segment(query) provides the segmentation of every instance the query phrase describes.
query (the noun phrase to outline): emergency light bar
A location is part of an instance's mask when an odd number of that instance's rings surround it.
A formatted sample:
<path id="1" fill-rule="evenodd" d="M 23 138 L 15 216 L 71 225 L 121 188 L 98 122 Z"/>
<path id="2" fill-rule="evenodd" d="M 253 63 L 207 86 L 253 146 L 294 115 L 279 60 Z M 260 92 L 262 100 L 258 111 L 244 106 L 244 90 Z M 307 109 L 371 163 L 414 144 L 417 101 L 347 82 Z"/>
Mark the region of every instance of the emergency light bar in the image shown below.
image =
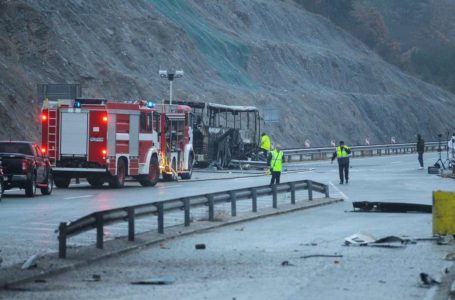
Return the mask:
<path id="1" fill-rule="evenodd" d="M 106 101 L 108 100 L 100 98 L 88 99 L 78 98 L 74 100 L 73 107 L 76 108 L 80 108 L 82 104 L 97 105 L 104 105 L 108 102 Z"/>

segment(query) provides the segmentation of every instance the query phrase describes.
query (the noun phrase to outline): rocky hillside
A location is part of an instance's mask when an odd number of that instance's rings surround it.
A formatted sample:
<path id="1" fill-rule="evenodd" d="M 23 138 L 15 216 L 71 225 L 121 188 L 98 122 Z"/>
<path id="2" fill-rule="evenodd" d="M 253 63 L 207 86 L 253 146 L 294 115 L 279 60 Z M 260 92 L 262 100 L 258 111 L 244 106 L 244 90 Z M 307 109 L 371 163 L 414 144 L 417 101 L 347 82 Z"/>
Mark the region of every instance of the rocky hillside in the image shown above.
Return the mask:
<path id="1" fill-rule="evenodd" d="M 183 69 L 186 76 L 174 82 L 175 98 L 262 107 L 272 105 L 280 110 L 280 122 L 265 125 L 273 139 L 288 147 L 303 145 L 305 139 L 312 140 L 312 146 L 327 146 L 331 138 L 343 139 L 350 144 L 362 144 L 366 136 L 373 143 L 385 143 L 394 135 L 399 142 L 413 141 L 418 130 L 428 140 L 435 140 L 437 134 L 451 128 L 455 113 L 455 95 L 409 76 L 384 61 L 358 40 L 325 18 L 312 14 L 290 0 L 240 0 L 234 1 L 212 0 L 139 0 L 135 1 L 105 0 L 94 1 L 82 0 L 55 1 L 49 0 L 0 0 L 0 116 L 2 123 L 0 138 L 38 139 L 39 135 L 38 113 L 41 104 L 36 102 L 36 83 L 82 83 L 84 96 L 124 99 L 138 98 L 159 100 L 168 97 L 168 83 L 158 76 L 158 69 Z"/>

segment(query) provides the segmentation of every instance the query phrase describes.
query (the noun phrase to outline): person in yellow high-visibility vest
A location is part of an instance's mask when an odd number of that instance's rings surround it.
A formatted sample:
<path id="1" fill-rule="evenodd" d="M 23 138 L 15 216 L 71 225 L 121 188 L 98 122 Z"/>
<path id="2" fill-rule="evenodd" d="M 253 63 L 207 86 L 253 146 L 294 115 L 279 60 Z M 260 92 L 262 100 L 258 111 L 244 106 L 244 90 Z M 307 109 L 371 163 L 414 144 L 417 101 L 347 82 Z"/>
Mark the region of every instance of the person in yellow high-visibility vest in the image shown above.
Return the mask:
<path id="1" fill-rule="evenodd" d="M 280 177 L 282 170 L 282 165 L 285 161 L 284 155 L 283 151 L 280 150 L 280 145 L 276 145 L 272 151 L 270 153 L 268 160 L 268 164 L 269 164 L 272 177 L 271 180 L 270 185 L 277 184 L 281 183 L 280 182 Z"/>
<path id="2" fill-rule="evenodd" d="M 263 152 L 264 156 L 267 158 L 271 148 L 271 142 L 270 138 L 267 134 L 263 133 L 262 134 L 261 139 L 261 143 L 260 147 Z"/>
<path id="3" fill-rule="evenodd" d="M 351 151 L 349 147 L 344 144 L 344 141 L 340 141 L 339 144 L 331 159 L 331 163 L 333 163 L 333 159 L 337 158 L 339 169 L 340 184 L 343 184 L 344 182 L 348 183 L 349 179 L 349 159 Z"/>

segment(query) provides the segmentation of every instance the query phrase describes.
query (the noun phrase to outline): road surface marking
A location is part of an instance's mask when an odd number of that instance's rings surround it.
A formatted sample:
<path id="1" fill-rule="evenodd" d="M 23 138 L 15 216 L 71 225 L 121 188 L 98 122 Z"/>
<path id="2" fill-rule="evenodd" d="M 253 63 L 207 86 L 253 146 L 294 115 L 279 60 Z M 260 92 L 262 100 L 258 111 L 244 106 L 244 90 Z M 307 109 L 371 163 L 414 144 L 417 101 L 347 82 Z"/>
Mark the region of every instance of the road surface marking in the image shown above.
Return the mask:
<path id="1" fill-rule="evenodd" d="M 63 199 L 65 200 L 75 199 L 82 198 L 86 198 L 94 196 L 92 195 L 84 195 L 82 196 L 69 197 Z"/>
<path id="2" fill-rule="evenodd" d="M 53 230 L 54 229 L 46 228 L 41 228 L 25 226 L 8 226 L 9 228 L 14 229 L 24 229 L 32 231 L 39 231 L 52 232 Z M 56 225 L 55 227 L 57 227 Z"/>
<path id="3" fill-rule="evenodd" d="M 395 161 L 391 162 L 391 164 L 398 164 L 402 162 L 400 161 Z"/>
<path id="4" fill-rule="evenodd" d="M 342 196 L 343 199 L 348 200 L 349 198 L 348 196 L 341 191 L 330 181 L 329 183 L 336 191 L 338 193 Z"/>

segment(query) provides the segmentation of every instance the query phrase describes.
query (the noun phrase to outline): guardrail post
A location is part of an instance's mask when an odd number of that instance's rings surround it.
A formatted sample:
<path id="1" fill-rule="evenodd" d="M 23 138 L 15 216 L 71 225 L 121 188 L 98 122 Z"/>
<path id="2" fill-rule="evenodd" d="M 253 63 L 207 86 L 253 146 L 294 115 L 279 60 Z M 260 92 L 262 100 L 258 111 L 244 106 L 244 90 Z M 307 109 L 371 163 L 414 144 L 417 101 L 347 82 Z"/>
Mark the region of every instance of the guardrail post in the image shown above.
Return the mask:
<path id="1" fill-rule="evenodd" d="M 66 248 L 67 236 L 66 238 L 67 232 L 67 227 L 66 223 L 62 222 L 59 226 L 59 237 L 58 235 L 59 243 L 59 258 L 66 258 Z"/>
<path id="2" fill-rule="evenodd" d="M 324 188 L 325 198 L 329 198 L 329 186 L 328 185 L 324 185 Z"/>
<path id="3" fill-rule="evenodd" d="M 190 224 L 190 202 L 188 198 L 185 198 L 184 201 L 184 226 L 189 226 Z"/>
<path id="4" fill-rule="evenodd" d="M 293 182 L 290 183 L 291 193 L 291 204 L 295 204 L 296 199 L 295 196 L 295 183 Z"/>
<path id="5" fill-rule="evenodd" d="M 255 188 L 253 188 L 251 189 L 252 205 L 252 212 L 257 212 L 257 192 Z"/>
<path id="6" fill-rule="evenodd" d="M 229 194 L 230 194 L 231 208 L 231 216 L 236 216 L 236 195 L 234 191 L 230 191 Z"/>
<path id="7" fill-rule="evenodd" d="M 103 218 L 103 214 L 101 213 L 97 213 L 95 219 L 96 217 L 96 231 L 97 229 L 96 238 L 96 247 L 99 249 L 103 249 L 103 239 L 104 233 Z"/>
<path id="8" fill-rule="evenodd" d="M 272 206 L 273 208 L 277 208 L 277 193 L 276 184 L 275 184 L 273 185 L 272 186 L 272 191 L 273 201 Z"/>
<path id="9" fill-rule="evenodd" d="M 214 198 L 212 194 L 208 195 L 207 194 L 208 202 L 208 208 L 209 206 L 208 213 L 208 220 L 210 221 L 214 221 Z"/>
<path id="10" fill-rule="evenodd" d="M 135 237 L 135 220 L 134 215 L 135 211 L 133 207 L 129 207 L 127 210 L 128 218 L 128 240 L 130 241 L 134 241 Z"/>
<path id="11" fill-rule="evenodd" d="M 313 190 L 312 181 L 310 180 L 307 181 L 308 194 L 308 198 L 310 201 L 313 200 Z"/>
<path id="12" fill-rule="evenodd" d="M 158 233 L 163 234 L 164 232 L 164 206 L 162 202 L 158 203 L 157 203 L 158 221 Z"/>

